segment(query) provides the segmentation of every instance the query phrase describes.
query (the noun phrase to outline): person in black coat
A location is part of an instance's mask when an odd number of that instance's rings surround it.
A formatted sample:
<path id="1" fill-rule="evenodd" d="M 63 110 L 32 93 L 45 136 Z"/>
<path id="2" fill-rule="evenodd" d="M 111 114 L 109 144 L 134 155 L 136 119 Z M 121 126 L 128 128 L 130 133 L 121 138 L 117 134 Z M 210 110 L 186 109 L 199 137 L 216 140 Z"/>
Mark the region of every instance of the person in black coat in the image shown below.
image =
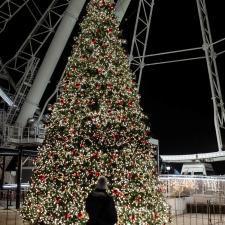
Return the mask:
<path id="1" fill-rule="evenodd" d="M 106 177 L 102 176 L 100 176 L 97 183 L 96 188 L 96 189 L 89 194 L 86 200 L 86 202 L 85 209 L 89 216 L 89 221 L 88 219 L 87 225 L 113 225 L 118 222 L 117 221 L 117 213 L 114 201 L 111 195 L 110 195 L 106 192 L 107 188 L 107 181 Z"/>

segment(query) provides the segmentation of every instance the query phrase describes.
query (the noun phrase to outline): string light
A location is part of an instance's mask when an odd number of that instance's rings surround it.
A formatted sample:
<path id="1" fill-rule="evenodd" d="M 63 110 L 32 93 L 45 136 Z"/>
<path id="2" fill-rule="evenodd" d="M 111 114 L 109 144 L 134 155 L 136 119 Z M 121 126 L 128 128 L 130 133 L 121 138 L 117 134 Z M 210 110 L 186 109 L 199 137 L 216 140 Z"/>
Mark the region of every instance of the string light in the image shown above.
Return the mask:
<path id="1" fill-rule="evenodd" d="M 61 94 L 57 101 L 52 108 L 52 112 L 48 126 L 46 138 L 43 144 L 39 149 L 39 153 L 35 163 L 36 167 L 32 179 L 32 184 L 22 209 L 22 216 L 32 224 L 64 224 L 86 224 L 88 218 L 84 208 L 84 200 L 94 187 L 98 176 L 105 175 L 110 182 L 109 190 L 115 199 L 118 212 L 118 225 L 131 224 L 151 225 L 164 224 L 169 221 L 168 206 L 162 193 L 161 184 L 158 179 L 155 166 L 154 153 L 149 142 L 150 129 L 146 123 L 147 119 L 141 108 L 133 75 L 129 68 L 127 56 L 122 46 L 126 42 L 120 38 L 119 24 L 114 13 L 114 4 L 109 0 L 91 0 L 87 8 L 86 16 L 80 25 L 81 31 L 74 44 L 72 54 L 65 69 L 65 76 L 62 83 Z"/>

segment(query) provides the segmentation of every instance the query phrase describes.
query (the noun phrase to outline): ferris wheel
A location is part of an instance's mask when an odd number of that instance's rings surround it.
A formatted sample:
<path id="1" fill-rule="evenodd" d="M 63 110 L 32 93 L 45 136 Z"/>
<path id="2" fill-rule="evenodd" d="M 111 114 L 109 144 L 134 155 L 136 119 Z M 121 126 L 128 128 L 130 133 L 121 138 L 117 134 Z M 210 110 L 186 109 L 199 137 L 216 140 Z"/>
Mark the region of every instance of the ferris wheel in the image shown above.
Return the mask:
<path id="1" fill-rule="evenodd" d="M 5 62 L 0 59 L 0 79 L 6 81 L 10 84 L 11 91 L 4 87 L 0 87 L 0 95 L 7 104 L 7 111 L 0 109 L 1 137 L 0 143 L 2 147 L 13 147 L 21 145 L 28 145 L 26 146 L 38 145 L 43 142 L 44 133 L 41 124 L 44 112 L 51 98 L 57 94 L 62 76 L 55 90 L 46 102 L 41 110 L 38 108 L 42 97 L 65 47 L 72 31 L 78 20 L 83 8 L 87 2 L 86 0 L 52 0 L 48 6 L 43 11 L 39 8 L 38 3 L 34 0 L 5 0 L 0 6 L 0 35 L 7 29 L 8 21 L 16 19 L 17 14 L 26 7 L 36 22 L 35 25 L 27 37 L 11 59 Z M 216 58 L 225 52 L 225 51 L 215 52 L 214 47 L 215 45 L 224 41 L 224 38 L 213 42 L 211 33 L 205 0 L 196 0 L 196 5 L 198 12 L 202 37 L 203 45 L 195 48 L 164 52 L 153 54 L 147 54 L 148 37 L 151 31 L 151 24 L 154 8 L 157 3 L 153 0 L 139 0 L 134 31 L 129 58 L 130 65 L 138 77 L 138 88 L 140 88 L 143 70 L 147 66 L 194 60 L 201 58 L 205 59 L 209 77 L 214 113 L 214 121 L 218 148 L 218 152 L 204 153 L 200 153 L 189 155 L 161 155 L 162 160 L 166 162 L 183 162 L 203 159 L 207 161 L 214 161 L 225 160 L 225 154 L 223 150 L 223 142 L 221 130 L 225 128 L 225 113 L 218 72 Z M 151 62 L 151 57 L 163 55 L 173 56 L 178 53 L 193 52 L 203 49 L 204 55 L 197 57 L 173 59 L 167 61 Z M 120 22 L 121 22 L 132 0 L 118 0 L 116 4 L 116 14 Z M 52 34 L 55 34 L 51 41 L 43 59 L 38 57 L 40 51 L 42 51 Z M 26 136 L 23 134 L 27 128 Z M 14 78 L 16 73 L 17 80 Z"/>

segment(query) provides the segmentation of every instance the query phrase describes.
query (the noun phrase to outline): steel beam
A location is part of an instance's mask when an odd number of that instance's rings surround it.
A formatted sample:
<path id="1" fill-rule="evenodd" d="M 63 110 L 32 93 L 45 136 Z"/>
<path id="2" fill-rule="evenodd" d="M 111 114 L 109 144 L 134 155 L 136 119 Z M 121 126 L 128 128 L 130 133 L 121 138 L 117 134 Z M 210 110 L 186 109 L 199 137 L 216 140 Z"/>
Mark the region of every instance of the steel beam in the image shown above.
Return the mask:
<path id="1" fill-rule="evenodd" d="M 116 5 L 116 9 L 115 13 L 119 21 L 120 22 L 121 22 L 126 12 L 131 1 L 132 0 L 118 0 Z"/>
<path id="2" fill-rule="evenodd" d="M 35 112 L 38 107 L 39 103 L 46 88 L 52 75 L 62 53 L 66 44 L 75 25 L 79 16 L 84 5 L 86 0 L 81 0 L 77 1 L 75 0 L 71 0 L 68 7 L 65 12 L 62 20 L 59 25 L 55 35 L 44 58 L 41 66 L 36 76 L 32 86 L 23 105 L 16 121 L 16 123 L 23 127 L 26 125 L 28 118 L 32 118 Z"/>
<path id="3" fill-rule="evenodd" d="M 143 69 L 145 65 L 145 58 L 147 47 L 148 38 L 149 34 L 152 15 L 154 4 L 154 0 L 149 1 L 145 0 L 139 0 L 139 4 L 138 9 L 135 25 L 134 33 L 132 41 L 131 49 L 129 58 L 130 66 L 135 69 L 134 70 L 138 78 L 138 90 L 139 92 L 140 87 Z"/>
<path id="4" fill-rule="evenodd" d="M 223 144 L 221 134 L 221 130 L 219 129 L 224 129 L 225 127 L 225 113 L 220 84 L 217 66 L 216 59 L 216 55 L 214 49 L 209 22 L 206 5 L 205 0 L 196 0 L 201 29 L 203 42 L 203 49 L 205 53 L 205 57 L 206 59 L 208 72 L 210 83 L 212 97 L 214 112 L 214 122 L 216 133 L 218 147 L 219 151 L 223 151 Z"/>

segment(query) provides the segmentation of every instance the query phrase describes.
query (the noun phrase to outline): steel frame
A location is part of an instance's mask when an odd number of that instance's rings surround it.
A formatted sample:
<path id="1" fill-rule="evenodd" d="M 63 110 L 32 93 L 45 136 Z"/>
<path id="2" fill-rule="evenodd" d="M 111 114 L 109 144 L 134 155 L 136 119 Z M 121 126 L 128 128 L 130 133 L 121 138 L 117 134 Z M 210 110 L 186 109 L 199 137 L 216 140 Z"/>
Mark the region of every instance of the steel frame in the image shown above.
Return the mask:
<path id="1" fill-rule="evenodd" d="M 150 0 L 151 4 L 146 0 L 140 0 L 139 3 L 137 14 L 134 31 L 129 58 L 129 62 L 131 67 L 134 68 L 134 74 L 135 72 L 138 78 L 138 90 L 139 92 L 143 69 L 145 66 L 145 58 L 150 27 L 152 16 L 153 9 L 154 5 L 154 0 Z"/>
<path id="2" fill-rule="evenodd" d="M 202 33 L 203 42 L 203 46 L 201 47 L 164 52 L 153 54 L 146 55 L 147 43 L 150 29 L 150 25 L 152 17 L 154 2 L 153 0 L 139 0 L 139 4 L 135 26 L 131 49 L 129 59 L 130 65 L 136 74 L 138 79 L 138 83 L 137 86 L 139 91 L 141 83 L 142 75 L 143 70 L 145 66 L 159 65 L 163 64 L 202 59 L 206 59 L 211 88 L 214 111 L 214 121 L 216 133 L 218 148 L 219 151 L 222 151 L 223 147 L 222 139 L 221 134 L 221 129 L 225 129 L 225 114 L 224 105 L 222 97 L 217 66 L 216 61 L 216 57 L 224 53 L 225 53 L 225 50 L 215 54 L 214 45 L 219 43 L 225 40 L 225 38 L 219 40 L 213 43 L 212 39 L 206 7 L 205 0 L 196 0 L 200 22 L 201 29 Z M 188 58 L 184 56 L 180 59 L 174 59 L 163 61 L 150 62 L 145 60 L 150 60 L 154 57 L 168 55 L 181 54 L 189 51 L 199 51 L 199 56 L 195 57 L 190 57 Z M 205 55 L 201 54 L 204 49 Z M 143 9 L 144 13 L 140 10 Z"/>
<path id="3" fill-rule="evenodd" d="M 1 34 L 4 30 L 8 22 L 24 7 L 30 0 L 22 0 L 22 2 L 17 0 L 5 0 L 0 6 L 0 32 Z"/>
<path id="4" fill-rule="evenodd" d="M 37 54 L 49 37 L 55 30 L 55 29 L 63 17 L 63 13 L 67 6 L 68 6 L 69 2 L 65 0 L 61 1 L 53 0 L 45 12 L 35 26 L 24 42 L 16 53 L 13 58 L 12 58 L 1 67 L 0 74 L 3 71 L 13 72 L 17 74 L 20 79 L 16 84 L 16 93 L 14 97 L 14 104 L 18 108 L 10 108 L 10 109 L 7 115 L 7 123 L 12 124 L 15 120 L 19 109 L 22 105 L 32 85 L 36 72 L 39 60 L 39 58 L 37 58 Z"/>
<path id="5" fill-rule="evenodd" d="M 27 66 L 31 58 L 35 58 L 37 54 L 47 40 L 49 36 L 53 33 L 56 27 L 59 23 L 63 15 L 63 13 L 65 9 L 68 5 L 68 1 L 64 0 L 64 2 L 60 1 L 60 3 L 59 4 L 57 0 L 53 0 L 51 4 L 50 4 L 48 8 L 42 16 L 24 42 L 14 56 L 14 57 L 4 64 L 0 72 L 5 69 L 6 69 L 10 72 L 11 70 L 16 72 L 18 75 L 18 73 L 23 75 L 17 84 L 17 88 L 21 85 L 21 81 L 25 79 L 24 78 L 23 76 Z"/>
<path id="6" fill-rule="evenodd" d="M 214 50 L 209 21 L 207 12 L 205 0 L 196 0 L 198 11 L 199 16 L 202 35 L 203 43 L 203 49 L 205 53 L 205 55 L 207 66 L 209 77 L 212 97 L 214 112 L 214 123 L 216 132 L 218 148 L 220 152 L 221 150 L 222 152 L 223 146 L 221 134 L 221 128 L 225 129 L 224 122 L 225 124 L 225 112 L 224 105 L 222 97 L 221 89 L 220 85 L 218 72 L 216 60 L 216 55 Z"/>

